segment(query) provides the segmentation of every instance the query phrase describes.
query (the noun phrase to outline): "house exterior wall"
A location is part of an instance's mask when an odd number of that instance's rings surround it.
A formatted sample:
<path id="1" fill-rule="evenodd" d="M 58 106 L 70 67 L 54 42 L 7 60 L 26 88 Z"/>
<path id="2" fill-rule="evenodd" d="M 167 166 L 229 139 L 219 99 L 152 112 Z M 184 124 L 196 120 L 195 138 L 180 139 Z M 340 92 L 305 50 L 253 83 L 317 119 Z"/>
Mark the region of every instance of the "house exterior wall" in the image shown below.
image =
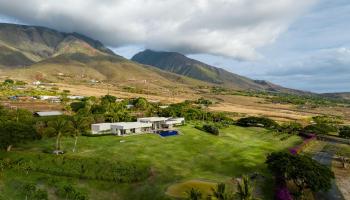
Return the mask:
<path id="1" fill-rule="evenodd" d="M 92 124 L 91 126 L 91 130 L 92 134 L 101 134 L 103 130 L 104 131 L 107 131 L 111 129 L 111 123 L 101 123 L 99 124 Z"/>

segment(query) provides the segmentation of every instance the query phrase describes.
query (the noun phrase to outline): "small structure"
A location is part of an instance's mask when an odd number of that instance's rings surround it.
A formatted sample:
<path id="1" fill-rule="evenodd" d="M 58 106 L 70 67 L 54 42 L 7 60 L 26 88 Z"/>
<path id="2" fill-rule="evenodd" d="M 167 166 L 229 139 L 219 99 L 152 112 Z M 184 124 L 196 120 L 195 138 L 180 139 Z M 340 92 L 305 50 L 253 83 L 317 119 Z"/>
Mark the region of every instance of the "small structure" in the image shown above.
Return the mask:
<path id="1" fill-rule="evenodd" d="M 144 118 L 138 118 L 137 121 L 139 122 L 148 123 L 152 124 L 152 130 L 156 130 L 162 128 L 162 124 L 164 124 L 167 119 L 168 121 L 168 118 L 162 117 L 146 117 Z"/>
<path id="2" fill-rule="evenodd" d="M 125 106 L 127 107 L 125 108 L 130 109 L 134 107 L 134 105 L 130 104 L 129 104 Z"/>
<path id="3" fill-rule="evenodd" d="M 38 97 L 42 100 L 44 100 L 54 103 L 60 103 L 61 101 L 60 97 L 56 96 L 49 96 L 43 95 Z"/>
<path id="4" fill-rule="evenodd" d="M 34 81 L 32 84 L 37 86 L 42 84 L 41 83 L 40 81 L 39 81 Z"/>
<path id="5" fill-rule="evenodd" d="M 59 111 L 38 111 L 40 112 L 36 112 L 35 111 L 34 116 L 41 117 L 55 116 L 59 116 L 64 114 L 63 113 Z"/>
<path id="6" fill-rule="evenodd" d="M 72 96 L 67 96 L 68 99 L 73 100 L 80 100 L 86 97 L 83 96 L 71 95 Z"/>
<path id="7" fill-rule="evenodd" d="M 151 130 L 152 124 L 150 123 L 132 122 L 121 122 L 119 123 L 115 123 L 111 125 L 111 130 L 113 134 L 116 134 L 120 136 L 128 134 L 134 134 L 148 132 Z"/>

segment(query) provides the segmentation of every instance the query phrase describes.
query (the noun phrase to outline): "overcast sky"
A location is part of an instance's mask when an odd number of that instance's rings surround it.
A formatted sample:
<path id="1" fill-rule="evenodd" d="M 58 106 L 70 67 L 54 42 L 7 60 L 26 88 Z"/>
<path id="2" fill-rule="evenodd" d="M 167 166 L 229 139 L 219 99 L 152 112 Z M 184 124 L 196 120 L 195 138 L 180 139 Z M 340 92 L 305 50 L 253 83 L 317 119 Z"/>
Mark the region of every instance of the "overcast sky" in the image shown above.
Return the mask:
<path id="1" fill-rule="evenodd" d="M 67 32 L 78 32 L 99 40 L 119 54 L 128 58 L 134 54 L 146 48 L 168 51 L 177 51 L 210 64 L 224 68 L 230 71 L 256 79 L 265 79 L 284 86 L 318 92 L 333 92 L 350 91 L 350 0 L 192 0 L 73 0 L 25 0 L 0 0 L 0 21 L 4 22 L 28 24 L 45 26 Z"/>

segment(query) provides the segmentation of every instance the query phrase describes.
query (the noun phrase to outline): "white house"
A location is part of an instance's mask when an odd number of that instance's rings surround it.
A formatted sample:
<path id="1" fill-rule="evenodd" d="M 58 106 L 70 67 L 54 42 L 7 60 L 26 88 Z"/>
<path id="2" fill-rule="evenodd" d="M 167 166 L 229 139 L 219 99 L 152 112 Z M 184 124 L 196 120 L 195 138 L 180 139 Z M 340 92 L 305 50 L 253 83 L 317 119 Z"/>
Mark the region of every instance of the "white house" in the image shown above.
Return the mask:
<path id="1" fill-rule="evenodd" d="M 95 124 L 91 124 L 91 130 L 92 134 L 100 134 L 105 132 L 109 132 L 111 129 L 111 127 L 112 123 L 99 123 Z"/>
<path id="2" fill-rule="evenodd" d="M 162 124 L 164 124 L 167 119 L 168 121 L 168 118 L 162 117 L 147 117 L 143 118 L 138 118 L 137 121 L 140 122 L 147 123 L 151 123 L 152 125 L 152 130 L 156 130 L 162 128 Z"/>
<path id="3" fill-rule="evenodd" d="M 185 123 L 185 118 L 170 118 L 164 122 L 163 127 L 166 128 L 172 128 L 173 126 L 182 125 Z"/>
<path id="4" fill-rule="evenodd" d="M 150 123 L 132 122 L 122 122 L 118 123 L 115 123 L 111 125 L 111 132 L 120 136 L 122 135 L 140 133 L 147 132 L 151 130 L 152 124 Z"/>
<path id="5" fill-rule="evenodd" d="M 151 131 L 160 129 L 165 128 L 172 128 L 173 126 L 180 125 L 184 124 L 185 120 L 184 118 L 176 118 L 154 117 L 147 117 L 145 118 L 139 118 L 138 117 L 137 122 L 124 122 L 108 123 L 104 123 L 92 124 L 91 126 L 91 130 L 92 134 L 96 134 L 111 133 L 121 136 L 122 135 L 138 133 L 151 132 Z"/>

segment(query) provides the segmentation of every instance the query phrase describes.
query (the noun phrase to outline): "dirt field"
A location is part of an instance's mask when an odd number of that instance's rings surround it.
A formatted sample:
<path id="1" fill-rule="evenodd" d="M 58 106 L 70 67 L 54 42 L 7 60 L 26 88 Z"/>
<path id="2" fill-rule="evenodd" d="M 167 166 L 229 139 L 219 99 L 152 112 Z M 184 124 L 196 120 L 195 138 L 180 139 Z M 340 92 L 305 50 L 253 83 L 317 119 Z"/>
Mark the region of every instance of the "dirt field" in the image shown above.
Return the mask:
<path id="1" fill-rule="evenodd" d="M 170 89 L 164 89 L 149 88 L 150 94 L 144 93 L 143 94 L 127 92 L 123 90 L 121 85 L 110 85 L 101 83 L 93 85 L 84 85 L 60 83 L 54 84 L 62 90 L 69 90 L 72 95 L 93 96 L 101 96 L 109 94 L 122 98 L 144 97 L 150 100 L 159 101 L 163 103 L 176 103 L 188 100 L 194 100 L 200 98 L 201 96 L 213 100 L 215 103 L 208 108 L 212 111 L 229 112 L 234 113 L 241 117 L 246 115 L 265 116 L 281 122 L 293 120 L 302 123 L 306 123 L 313 116 L 325 114 L 330 115 L 340 116 L 344 118 L 345 123 L 350 124 L 350 108 L 334 107 L 324 107 L 303 109 L 299 108 L 295 105 L 287 104 L 276 104 L 269 102 L 262 98 L 234 95 L 221 95 L 199 94 L 199 91 L 193 90 L 190 94 L 187 89 L 174 91 Z M 34 111 L 39 110 L 52 110 L 63 109 L 59 104 L 51 104 L 41 101 L 39 102 L 3 102 L 6 103 L 10 103 L 10 106 L 16 106 Z"/>
<path id="2" fill-rule="evenodd" d="M 156 95 L 152 94 L 145 94 L 131 93 L 122 91 L 117 88 L 98 85 L 91 86 L 81 85 L 75 85 L 61 84 L 61 83 L 56 85 L 63 90 L 70 90 L 71 94 L 87 96 L 101 96 L 105 95 L 109 93 L 109 94 L 122 98 L 143 97 L 144 97 L 150 100 L 158 100 L 165 103 L 174 103 L 181 102 L 187 99 L 194 99 L 200 96 L 196 95 L 192 95 L 180 94 L 175 95 L 168 93 Z M 158 91 L 161 92 L 163 91 Z"/>
<path id="3" fill-rule="evenodd" d="M 44 101 L 36 100 L 34 101 L 1 101 L 0 104 L 6 107 L 14 109 L 19 108 L 26 109 L 32 112 L 39 111 L 43 111 L 62 110 L 63 108 L 63 106 L 61 104 L 57 103 L 49 103 Z"/>
<path id="4" fill-rule="evenodd" d="M 326 114 L 327 115 L 332 115 L 339 116 L 343 117 L 346 123 L 349 123 L 350 119 L 350 108 L 332 107 L 333 108 L 326 107 L 302 109 L 294 105 L 290 104 L 276 104 L 268 102 L 262 98 L 244 96 L 230 95 L 211 95 L 206 97 L 218 100 L 218 103 L 210 107 L 211 110 L 215 111 L 232 112 L 250 115 L 260 116 L 264 116 L 272 118 L 278 121 L 285 121 L 296 120 L 302 123 L 309 118 L 313 116 Z"/>

